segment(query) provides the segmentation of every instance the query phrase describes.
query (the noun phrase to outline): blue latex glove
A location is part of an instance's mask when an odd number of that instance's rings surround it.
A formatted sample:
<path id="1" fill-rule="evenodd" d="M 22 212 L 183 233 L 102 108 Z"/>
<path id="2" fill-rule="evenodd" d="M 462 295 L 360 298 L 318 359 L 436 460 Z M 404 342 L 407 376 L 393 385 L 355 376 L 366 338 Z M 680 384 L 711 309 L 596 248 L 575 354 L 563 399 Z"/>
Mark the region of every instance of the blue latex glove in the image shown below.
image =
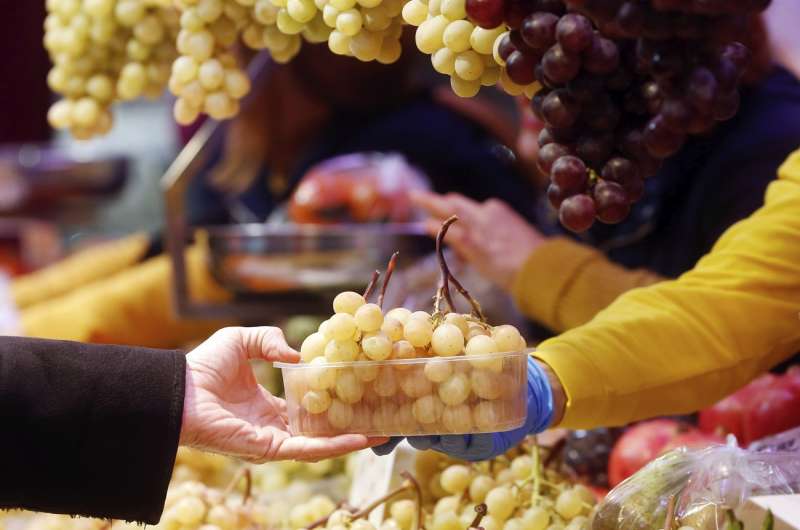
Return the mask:
<path id="1" fill-rule="evenodd" d="M 412 437 L 407 438 L 411 446 L 419 450 L 433 449 L 459 459 L 470 461 L 486 460 L 504 453 L 519 443 L 528 435 L 544 431 L 552 421 L 554 413 L 554 402 L 552 390 L 546 373 L 531 356 L 528 360 L 528 380 L 527 417 L 524 425 L 515 430 L 498 433 Z M 393 437 L 390 441 L 372 449 L 377 455 L 389 454 L 401 441 L 403 437 Z"/>

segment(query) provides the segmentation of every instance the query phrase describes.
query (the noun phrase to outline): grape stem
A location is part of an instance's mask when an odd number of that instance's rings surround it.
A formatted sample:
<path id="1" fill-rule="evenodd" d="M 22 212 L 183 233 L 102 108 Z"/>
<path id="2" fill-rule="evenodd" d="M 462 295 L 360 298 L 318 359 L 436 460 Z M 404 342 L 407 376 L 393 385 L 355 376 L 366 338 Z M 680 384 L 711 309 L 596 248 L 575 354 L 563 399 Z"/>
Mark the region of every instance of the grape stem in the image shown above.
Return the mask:
<path id="1" fill-rule="evenodd" d="M 422 491 L 418 482 L 413 475 L 406 471 L 401 472 L 401 474 L 411 485 L 414 491 L 415 496 L 416 512 L 414 524 L 412 524 L 412 530 L 420 530 L 425 528 L 422 522 L 423 518 L 422 505 Z"/>
<path id="2" fill-rule="evenodd" d="M 252 489 L 252 473 L 248 466 L 242 466 L 236 473 L 223 492 L 222 498 L 227 498 L 232 492 L 243 478 L 245 479 L 245 487 L 243 495 L 242 504 L 246 504 L 250 498 Z"/>
<path id="3" fill-rule="evenodd" d="M 399 254 L 399 252 L 394 252 L 390 259 L 386 269 L 382 286 L 381 291 L 378 298 L 378 306 L 382 308 L 384 299 L 388 286 L 390 280 L 394 271 Z"/>
<path id="4" fill-rule="evenodd" d="M 371 279 L 366 288 L 363 294 L 364 300 L 368 300 L 372 293 L 374 289 L 381 274 L 379 270 L 375 270 L 372 274 Z"/>
<path id="5" fill-rule="evenodd" d="M 414 490 L 417 498 L 417 520 L 421 521 L 422 510 L 421 495 L 421 491 L 417 482 L 410 474 L 404 472 L 400 474 L 406 479 L 401 486 L 389 492 L 385 495 L 375 500 L 363 508 L 354 512 L 351 511 L 351 521 L 353 521 L 366 517 L 378 507 L 395 497 L 410 490 Z M 329 515 L 316 521 L 304 529 L 311 530 L 315 528 L 326 525 L 331 515 Z M 411 530 L 425 530 L 420 523 L 417 528 Z"/>
<path id="6" fill-rule="evenodd" d="M 533 485 L 531 497 L 531 504 L 533 505 L 538 502 L 540 496 L 541 478 L 541 463 L 538 439 L 535 435 L 533 441 L 532 453 L 533 465 L 532 473 L 533 477 Z"/>
<path id="7" fill-rule="evenodd" d="M 669 498 L 667 505 L 667 509 L 664 526 L 664 530 L 673 530 L 674 526 L 675 517 L 676 501 L 676 495 L 672 494 Z"/>
<path id="8" fill-rule="evenodd" d="M 434 312 L 441 315 L 441 306 L 442 298 L 444 298 L 451 312 L 456 311 L 449 288 L 449 280 L 451 275 L 443 253 L 443 244 L 444 238 L 450 226 L 458 220 L 458 217 L 454 215 L 444 221 L 436 237 L 436 253 L 441 272 L 440 283 L 436 293 L 434 304 Z"/>
<path id="9" fill-rule="evenodd" d="M 487 506 L 484 502 L 480 504 L 476 505 L 474 509 L 476 513 L 476 515 L 469 527 L 470 530 L 475 529 L 480 529 L 484 528 L 479 526 L 482 520 L 487 513 Z"/>
<path id="10" fill-rule="evenodd" d="M 451 272 L 444 257 L 443 248 L 443 241 L 450 226 L 459 220 L 458 216 L 454 215 L 444 221 L 436 239 L 436 252 L 442 274 L 434 305 L 435 312 L 441 314 L 440 308 L 442 295 L 446 299 L 451 312 L 456 310 L 450 293 L 449 284 L 451 283 L 456 289 L 469 303 L 475 316 L 480 319 L 481 322 L 486 323 L 486 318 L 479 303 L 469 293 Z"/>

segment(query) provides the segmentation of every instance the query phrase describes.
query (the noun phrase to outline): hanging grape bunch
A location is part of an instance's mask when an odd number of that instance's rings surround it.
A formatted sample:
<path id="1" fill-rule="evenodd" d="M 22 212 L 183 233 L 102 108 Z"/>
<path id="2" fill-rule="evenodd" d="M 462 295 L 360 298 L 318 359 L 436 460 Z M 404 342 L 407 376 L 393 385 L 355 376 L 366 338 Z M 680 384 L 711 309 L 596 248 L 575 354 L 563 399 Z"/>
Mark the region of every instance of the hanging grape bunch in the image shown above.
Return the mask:
<path id="1" fill-rule="evenodd" d="M 736 40 L 747 26 L 748 17 L 768 6 L 769 0 L 632 0 L 467 0 L 466 9 L 470 19 L 482 27 L 496 26 L 501 20 L 510 30 L 495 43 L 495 58 L 503 67 L 503 74 L 519 86 L 538 81 L 544 87 L 532 97 L 533 112 L 546 124 L 540 135 L 539 168 L 552 179 L 547 194 L 563 225 L 577 233 L 587 229 L 597 220 L 610 224 L 622 221 L 643 192 L 645 178 L 657 172 L 663 160 L 679 151 L 689 135 L 707 133 L 716 123 L 734 117 L 739 105 L 738 84 L 748 62 L 749 51 Z"/>
<path id="2" fill-rule="evenodd" d="M 112 125 L 111 106 L 115 101 L 135 99 L 142 96 L 160 97 L 167 83 L 170 65 L 176 55 L 174 44 L 178 30 L 178 14 L 169 1 L 151 0 L 47 0 L 44 43 L 53 64 L 47 79 L 50 89 L 65 96 L 53 105 L 48 112 L 48 121 L 55 129 L 69 129 L 74 138 L 85 139 L 107 133 Z"/>

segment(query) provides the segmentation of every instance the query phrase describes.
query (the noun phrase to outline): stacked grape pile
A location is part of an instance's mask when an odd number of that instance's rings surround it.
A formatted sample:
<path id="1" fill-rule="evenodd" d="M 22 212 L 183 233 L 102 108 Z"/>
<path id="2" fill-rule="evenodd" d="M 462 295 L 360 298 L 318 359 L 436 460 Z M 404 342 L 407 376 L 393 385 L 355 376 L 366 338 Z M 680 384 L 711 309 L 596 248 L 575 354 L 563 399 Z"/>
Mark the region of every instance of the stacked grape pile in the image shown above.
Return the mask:
<path id="1" fill-rule="evenodd" d="M 162 94 L 169 78 L 170 66 L 176 54 L 174 45 L 178 27 L 178 14 L 168 1 L 157 0 L 48 0 L 44 43 L 54 65 L 48 75 L 48 83 L 51 89 L 66 96 L 51 107 L 47 118 L 55 129 L 69 129 L 74 138 L 85 139 L 107 133 L 112 125 L 110 106 L 114 100 L 130 100 L 141 96 L 158 97 Z"/>
<path id="2" fill-rule="evenodd" d="M 657 172 L 663 160 L 679 151 L 688 135 L 708 132 L 716 122 L 730 119 L 738 111 L 739 97 L 737 86 L 748 62 L 748 50 L 735 40 L 747 26 L 750 15 L 766 7 L 768 0 L 708 1 L 672 0 L 532 0 L 470 0 L 466 7 L 471 19 L 485 27 L 494 26 L 501 17 L 511 31 L 497 42 L 497 55 L 512 82 L 522 84 L 538 81 L 545 87 L 532 98 L 533 111 L 546 125 L 540 136 L 540 168 L 552 178 L 547 194 L 565 226 L 578 232 L 588 229 L 596 219 L 608 224 L 622 221 L 643 192 L 643 179 Z"/>
<path id="3" fill-rule="evenodd" d="M 544 456 L 545 451 L 527 443 L 491 461 L 469 465 L 432 452 L 420 453 L 416 463 L 416 476 L 425 494 L 425 527 L 434 530 L 464 530 L 473 526 L 477 507 L 486 507 L 486 513 L 477 525 L 486 530 L 588 530 L 590 517 L 596 501 L 594 494 L 585 486 L 572 484 L 551 467 L 543 467 L 539 452 Z M 408 530 L 396 516 L 393 504 L 390 514 L 403 530 Z M 404 506 L 404 510 L 412 511 Z"/>

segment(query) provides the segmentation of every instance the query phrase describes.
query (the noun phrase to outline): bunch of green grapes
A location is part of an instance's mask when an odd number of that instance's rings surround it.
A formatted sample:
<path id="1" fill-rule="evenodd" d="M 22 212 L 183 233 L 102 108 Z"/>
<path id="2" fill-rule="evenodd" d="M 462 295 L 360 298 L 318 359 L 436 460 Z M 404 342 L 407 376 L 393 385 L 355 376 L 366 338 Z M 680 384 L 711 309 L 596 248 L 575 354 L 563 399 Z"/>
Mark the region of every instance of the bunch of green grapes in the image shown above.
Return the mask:
<path id="1" fill-rule="evenodd" d="M 477 26 L 468 20 L 464 0 L 410 0 L 403 8 L 403 18 L 409 24 L 417 27 L 416 34 L 416 43 L 420 51 L 431 55 L 432 65 L 437 72 L 451 76 L 451 87 L 456 94 L 463 97 L 471 97 L 477 94 L 481 86 L 493 86 L 499 81 L 500 69 L 493 57 L 492 52 L 495 41 L 506 29 L 504 24 L 492 29 L 485 29 Z"/>
<path id="2" fill-rule="evenodd" d="M 232 52 L 241 35 L 246 34 L 253 20 L 253 0 L 175 0 L 180 12 L 180 31 L 177 36 L 177 49 L 180 55 L 173 63 L 169 80 L 170 91 L 177 97 L 174 107 L 174 117 L 179 124 L 193 123 L 202 112 L 217 120 L 233 118 L 239 111 L 239 101 L 250 91 L 250 81 L 247 75 L 240 67 Z"/>
<path id="3" fill-rule="evenodd" d="M 333 301 L 334 315 L 320 325 L 319 330 L 306 338 L 301 347 L 302 361 L 319 367 L 295 371 L 301 376 L 286 378 L 287 394 L 300 402 L 300 421 L 305 431 L 313 433 L 348 432 L 389 433 L 447 432 L 458 433 L 492 430 L 514 421 L 507 416 L 518 413 L 513 394 L 519 383 L 508 369 L 509 358 L 487 354 L 524 351 L 526 343 L 517 329 L 509 325 L 493 327 L 471 316 L 458 313 L 435 314 L 399 308 L 384 312 L 378 304 L 367 302 L 363 295 L 353 292 L 342 292 Z M 357 363 L 344 367 L 327 366 L 331 363 L 350 363 L 358 361 L 408 360 L 425 357 L 425 362 L 382 366 L 371 363 Z M 466 355 L 465 362 L 452 362 L 449 358 Z"/>
<path id="4" fill-rule="evenodd" d="M 498 457 L 489 463 L 471 464 L 455 461 L 430 452 L 420 454 L 417 463 L 417 477 L 420 482 L 429 484 L 429 501 L 426 507 L 426 528 L 433 530 L 462 530 L 470 527 L 476 515 L 475 506 L 485 504 L 488 513 L 480 520 L 480 526 L 486 530 L 588 530 L 590 517 L 596 503 L 595 495 L 585 486 L 572 484 L 552 469 L 535 470 L 534 459 L 530 454 L 513 449 L 509 454 Z M 536 472 L 540 474 L 539 494 L 534 494 Z"/>
<path id="5" fill-rule="evenodd" d="M 328 38 L 329 49 L 335 54 L 352 56 L 362 61 L 378 61 L 385 64 L 393 63 L 399 59 L 402 51 L 400 40 L 402 32 L 402 20 L 401 15 L 403 0 L 317 0 L 322 10 L 324 23 L 332 29 Z"/>
<path id="6" fill-rule="evenodd" d="M 84 140 L 108 132 L 112 125 L 111 105 L 116 101 L 131 100 L 142 96 L 160 97 L 167 83 L 171 64 L 176 55 L 175 44 L 178 27 L 178 13 L 167 0 L 48 0 L 46 4 L 48 14 L 44 22 L 45 30 L 44 44 L 54 65 L 48 75 L 48 84 L 53 91 L 65 96 L 51 107 L 47 117 L 52 127 L 59 129 L 69 129 L 74 137 Z"/>

